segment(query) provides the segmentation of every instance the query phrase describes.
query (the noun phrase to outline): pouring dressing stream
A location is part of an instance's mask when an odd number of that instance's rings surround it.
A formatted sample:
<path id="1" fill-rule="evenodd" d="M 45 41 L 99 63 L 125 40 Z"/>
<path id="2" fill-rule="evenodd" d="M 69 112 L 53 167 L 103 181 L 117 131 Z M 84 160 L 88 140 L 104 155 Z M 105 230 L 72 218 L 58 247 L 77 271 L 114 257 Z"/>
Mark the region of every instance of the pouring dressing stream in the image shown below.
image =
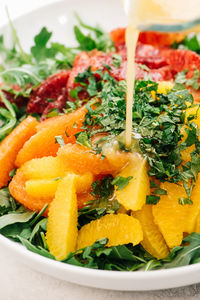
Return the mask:
<path id="1" fill-rule="evenodd" d="M 200 31 L 200 10 L 199 0 L 192 0 L 192 2 L 187 0 L 124 0 L 124 6 L 125 10 L 128 15 L 128 25 L 126 31 L 127 62 L 127 69 L 126 80 L 127 84 L 126 105 L 126 118 L 125 143 L 127 148 L 131 147 L 132 133 L 132 109 L 134 101 L 134 93 L 135 69 L 135 55 L 137 42 L 140 30 L 145 30 L 147 31 L 154 30 L 166 32 L 183 30 L 187 32 L 196 32 Z"/>

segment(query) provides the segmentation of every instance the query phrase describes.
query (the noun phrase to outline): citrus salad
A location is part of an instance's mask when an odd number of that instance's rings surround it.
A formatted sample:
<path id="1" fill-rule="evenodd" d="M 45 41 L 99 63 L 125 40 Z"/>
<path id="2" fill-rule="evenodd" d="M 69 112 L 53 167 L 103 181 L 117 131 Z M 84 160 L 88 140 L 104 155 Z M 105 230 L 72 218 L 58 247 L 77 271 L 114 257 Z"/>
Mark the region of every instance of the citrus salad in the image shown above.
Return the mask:
<path id="1" fill-rule="evenodd" d="M 109 35 L 100 28 L 87 25 L 77 15 L 77 25 L 73 27 L 78 46 L 73 48 L 51 41 L 51 33 L 44 27 L 35 37 L 29 54 L 24 51 L 12 23 L 10 22 L 13 35 L 13 48 L 5 47 L 3 36 L 0 37 L 0 52 L 4 61 L 0 66 L 1 85 L 0 91 L 0 233 L 6 237 L 21 243 L 30 250 L 43 256 L 73 265 L 97 269 L 130 271 L 169 268 L 200 262 L 200 143 L 199 139 L 200 119 L 199 103 L 200 99 L 200 35 L 166 34 L 151 32 L 141 32 L 137 43 L 135 63 L 136 73 L 133 112 L 131 145 L 127 147 L 125 142 L 126 108 L 126 73 L 127 59 L 124 28 L 115 29 Z"/>

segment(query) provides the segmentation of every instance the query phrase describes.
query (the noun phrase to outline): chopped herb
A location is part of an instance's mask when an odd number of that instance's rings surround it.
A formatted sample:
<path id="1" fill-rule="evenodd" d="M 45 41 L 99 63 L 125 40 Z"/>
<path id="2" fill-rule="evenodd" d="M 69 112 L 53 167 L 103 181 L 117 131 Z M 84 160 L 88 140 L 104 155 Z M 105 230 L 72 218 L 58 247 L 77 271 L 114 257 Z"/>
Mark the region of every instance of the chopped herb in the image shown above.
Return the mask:
<path id="1" fill-rule="evenodd" d="M 150 70 L 146 65 L 142 64 L 138 64 L 138 67 L 142 70 L 149 72 L 150 72 Z"/>
<path id="2" fill-rule="evenodd" d="M 55 102 L 55 99 L 49 98 L 48 97 L 45 101 L 49 103 L 54 102 Z"/>
<path id="3" fill-rule="evenodd" d="M 114 196 L 114 187 L 112 184 L 113 177 L 111 176 L 107 176 L 101 180 L 98 180 L 92 183 L 92 189 L 91 194 L 94 198 L 94 199 L 87 203 L 86 206 L 79 210 L 79 216 L 78 220 L 79 222 L 79 226 L 84 226 L 82 225 L 86 224 L 92 220 L 97 219 L 103 216 L 107 213 L 116 213 L 120 206 L 119 202 L 118 202 Z"/>
<path id="4" fill-rule="evenodd" d="M 186 205 L 187 204 L 192 205 L 193 204 L 192 200 L 188 198 L 183 197 L 178 199 L 178 203 L 181 205 Z"/>
<path id="5" fill-rule="evenodd" d="M 80 132 L 75 135 L 76 137 L 76 143 L 79 144 L 80 144 L 89 148 L 91 148 L 92 145 L 90 140 L 89 139 L 88 135 L 86 131 L 81 131 L 83 132 Z"/>
<path id="6" fill-rule="evenodd" d="M 55 136 L 55 142 L 59 144 L 61 147 L 65 146 L 65 142 L 62 136 L 61 135 L 59 136 Z"/>
<path id="7" fill-rule="evenodd" d="M 126 177 L 118 176 L 112 181 L 112 184 L 116 186 L 117 186 L 117 190 L 123 190 L 129 183 L 132 178 L 133 180 L 133 176 Z"/>
<path id="8" fill-rule="evenodd" d="M 59 112 L 57 108 L 55 108 L 51 110 L 50 111 L 46 116 L 48 118 L 54 117 L 59 115 Z"/>
<path id="9" fill-rule="evenodd" d="M 122 59 L 121 55 L 117 54 L 113 54 L 112 56 L 113 60 L 112 63 L 114 67 L 119 68 L 120 67 L 122 63 Z"/>
<path id="10" fill-rule="evenodd" d="M 154 189 L 154 192 L 153 193 L 157 195 L 166 195 L 167 193 L 167 191 L 163 189 L 159 188 L 158 189 Z"/>
<path id="11" fill-rule="evenodd" d="M 15 176 L 14 175 L 16 174 L 16 169 L 14 168 L 13 170 L 9 172 L 9 175 L 11 178 Z"/>
<path id="12" fill-rule="evenodd" d="M 158 203 L 160 201 L 160 197 L 155 195 L 147 195 L 146 198 L 146 204 L 154 204 L 154 205 Z"/>

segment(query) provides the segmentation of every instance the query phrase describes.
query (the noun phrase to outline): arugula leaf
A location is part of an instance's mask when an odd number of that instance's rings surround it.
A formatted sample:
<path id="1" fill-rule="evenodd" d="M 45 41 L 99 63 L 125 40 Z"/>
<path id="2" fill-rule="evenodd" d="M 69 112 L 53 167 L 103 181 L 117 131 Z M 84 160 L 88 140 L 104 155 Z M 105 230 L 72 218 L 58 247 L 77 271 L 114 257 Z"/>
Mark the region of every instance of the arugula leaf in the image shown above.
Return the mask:
<path id="1" fill-rule="evenodd" d="M 40 232 L 40 230 L 46 231 L 47 225 L 47 218 L 44 218 L 38 222 L 33 229 L 30 236 L 29 241 L 32 242 L 32 241 L 38 232 Z"/>
<path id="2" fill-rule="evenodd" d="M 12 131 L 15 126 L 17 121 L 16 117 L 16 113 L 13 106 L 6 98 L 3 93 L 1 89 L 0 90 L 0 96 L 1 100 L 5 106 L 7 108 L 0 108 L 0 141 L 8 134 Z"/>
<path id="3" fill-rule="evenodd" d="M 14 199 L 11 196 L 9 192 L 8 188 L 4 188 L 0 190 L 0 216 L 1 216 L 11 211 L 13 211 L 13 207 L 14 209 L 16 208 Z M 14 206 L 13 204 L 14 202 Z"/>
<path id="4" fill-rule="evenodd" d="M 180 87 L 180 86 L 185 84 L 188 88 L 190 85 L 193 89 L 198 90 L 200 86 L 199 80 L 200 76 L 200 71 L 196 68 L 194 71 L 192 78 L 189 78 L 189 79 L 186 77 L 188 72 L 188 70 L 183 71 L 178 73 L 177 74 L 175 78 L 175 88 L 176 86 Z"/>
<path id="5" fill-rule="evenodd" d="M 132 178 L 133 180 L 133 176 L 126 177 L 118 176 L 112 181 L 112 184 L 116 186 L 117 186 L 117 190 L 123 190 L 129 183 Z"/>
<path id="6" fill-rule="evenodd" d="M 173 249 L 169 256 L 171 260 L 170 262 L 165 264 L 164 268 L 171 268 L 183 266 L 187 265 L 192 264 L 195 259 L 200 257 L 200 234 L 196 233 L 193 233 L 183 239 L 183 246 L 179 246 L 174 248 Z"/>
<path id="7" fill-rule="evenodd" d="M 79 26 L 74 26 L 74 30 L 75 36 L 79 44 L 79 49 L 81 50 L 90 51 L 94 49 L 100 50 L 105 52 L 114 50 L 114 45 L 109 35 L 102 30 L 101 28 L 97 27 L 93 27 L 88 25 L 83 22 L 77 14 L 75 14 L 77 20 L 79 24 Z M 88 33 L 86 34 L 79 28 L 81 27 L 87 31 Z"/>
<path id="8" fill-rule="evenodd" d="M 38 70 L 34 67 L 30 65 L 23 65 L 23 67 L 8 68 L 0 73 L 0 77 L 8 84 L 16 84 L 22 87 L 26 87 L 24 86 L 29 83 L 30 84 L 36 85 L 40 83 L 42 80 L 42 79 L 37 72 Z"/>
<path id="9" fill-rule="evenodd" d="M 18 238 L 23 245 L 29 250 L 35 253 L 51 259 L 55 259 L 53 255 L 49 253 L 49 251 L 39 246 L 40 247 L 37 247 L 32 244 L 26 239 L 20 236 L 18 236 Z"/>
<path id="10" fill-rule="evenodd" d="M 31 53 L 37 62 L 39 62 L 47 58 L 51 58 L 55 57 L 56 52 L 55 48 L 49 47 L 47 47 L 47 44 L 50 39 L 52 35 L 52 32 L 50 32 L 45 28 L 47 27 L 43 27 L 39 33 L 39 34 L 36 35 L 34 39 L 35 43 L 35 44 L 31 49 Z"/>
<path id="11" fill-rule="evenodd" d="M 172 44 L 172 48 L 176 49 L 191 50 L 197 52 L 199 55 L 200 53 L 200 35 L 198 34 L 192 33 L 188 35 L 187 35 L 182 41 L 178 43 L 176 42 Z"/>
<path id="12" fill-rule="evenodd" d="M 19 50 L 21 56 L 25 63 L 30 63 L 30 56 L 25 53 L 22 47 L 20 42 L 16 31 L 12 21 L 9 14 L 7 5 L 6 7 L 6 11 L 10 26 L 11 29 L 14 42 L 17 46 Z"/>
<path id="13" fill-rule="evenodd" d="M 134 255 L 134 252 L 130 251 L 128 247 L 125 245 L 107 248 L 106 245 L 109 239 L 102 239 L 97 241 L 91 246 L 85 248 L 74 253 L 70 253 L 67 257 L 63 262 L 70 264 L 90 268 L 109 270 L 124 270 L 128 271 L 135 270 L 142 267 L 146 264 L 146 260 L 140 257 Z"/>
<path id="14" fill-rule="evenodd" d="M 6 237 L 11 239 L 15 241 L 19 241 L 19 236 L 26 239 L 29 239 L 31 235 L 31 227 L 26 222 L 24 223 L 16 223 L 9 225 L 8 225 L 0 230 L 0 233 L 4 235 Z"/>
<path id="15" fill-rule="evenodd" d="M 35 214 L 35 212 L 27 211 L 26 211 L 19 213 L 20 212 L 15 212 L 5 215 L 1 216 L 0 219 L 0 229 L 1 229 L 9 225 L 17 223 L 25 223 L 32 219 Z"/>

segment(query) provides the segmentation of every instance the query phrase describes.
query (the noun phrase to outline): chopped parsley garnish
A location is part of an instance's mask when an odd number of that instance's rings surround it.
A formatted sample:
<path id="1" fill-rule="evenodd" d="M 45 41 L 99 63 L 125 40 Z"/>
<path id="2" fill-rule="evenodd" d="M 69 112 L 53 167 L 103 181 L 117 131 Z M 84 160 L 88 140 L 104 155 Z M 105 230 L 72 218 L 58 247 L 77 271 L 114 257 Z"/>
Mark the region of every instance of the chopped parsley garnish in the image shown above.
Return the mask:
<path id="1" fill-rule="evenodd" d="M 191 195 L 193 187 L 195 184 L 200 167 L 198 131 L 197 126 L 191 120 L 196 116 L 190 116 L 186 125 L 185 122 L 185 109 L 188 108 L 188 102 L 192 106 L 193 100 L 192 95 L 185 89 L 175 88 L 171 90 L 166 94 L 161 94 L 157 93 L 157 88 L 158 84 L 150 80 L 146 81 L 136 81 L 135 86 L 135 99 L 133 109 L 133 132 L 141 137 L 137 141 L 140 150 L 147 159 L 150 167 L 148 173 L 150 177 L 154 177 L 162 181 L 167 181 L 176 183 L 183 182 L 189 201 L 191 201 Z M 103 73 L 98 69 L 98 75 L 101 79 L 96 82 L 98 86 L 98 93 L 90 100 L 86 106 L 88 110 L 83 127 L 88 133 L 88 139 L 98 133 L 108 133 L 110 138 L 122 133 L 125 128 L 125 122 L 126 106 L 125 99 L 126 85 L 125 81 L 118 82 L 111 76 L 107 72 Z M 183 164 L 181 152 L 190 146 L 195 145 L 195 149 L 191 154 L 191 162 Z M 87 76 L 91 77 L 95 77 L 94 73 L 89 69 L 77 76 L 76 81 L 86 85 L 86 90 L 88 84 L 86 81 Z M 153 197 L 147 197 L 147 203 L 157 203 L 161 195 L 166 193 L 160 189 L 156 189 Z M 186 138 L 185 142 L 181 141 L 183 137 L 181 129 L 185 126 Z M 94 99 L 100 99 L 95 104 L 95 108 L 92 107 Z M 123 148 L 121 144 L 120 148 Z"/>
<path id="2" fill-rule="evenodd" d="M 114 67 L 119 68 L 120 67 L 122 63 L 122 59 L 121 55 L 117 54 L 113 54 L 112 56 L 113 60 L 112 63 Z"/>
<path id="3" fill-rule="evenodd" d="M 61 147 L 65 146 L 65 142 L 62 136 L 61 135 L 59 136 L 55 136 L 55 142 L 59 144 Z"/>
<path id="4" fill-rule="evenodd" d="M 138 64 L 138 67 L 142 70 L 149 72 L 150 70 L 146 65 L 142 64 Z"/>
<path id="5" fill-rule="evenodd" d="M 130 181 L 133 177 L 131 176 L 127 177 L 117 176 L 112 182 L 113 185 L 117 186 L 117 190 L 122 190 L 128 185 Z"/>
<path id="6" fill-rule="evenodd" d="M 78 217 L 79 225 L 82 226 L 91 221 L 91 220 L 100 218 L 106 214 L 107 213 L 116 213 L 120 206 L 119 202 L 117 200 L 114 196 L 114 187 L 112 183 L 114 177 L 110 176 L 106 176 L 106 177 L 100 180 L 96 180 L 96 181 L 92 183 L 92 189 L 91 194 L 94 198 L 94 199 L 87 203 L 86 206 L 79 210 L 79 219 Z"/>
<path id="7" fill-rule="evenodd" d="M 80 144 L 89 148 L 91 148 L 92 145 L 90 140 L 89 139 L 88 135 L 86 131 L 81 131 L 83 132 L 78 133 L 74 136 L 76 136 L 76 143 L 79 144 Z"/>

